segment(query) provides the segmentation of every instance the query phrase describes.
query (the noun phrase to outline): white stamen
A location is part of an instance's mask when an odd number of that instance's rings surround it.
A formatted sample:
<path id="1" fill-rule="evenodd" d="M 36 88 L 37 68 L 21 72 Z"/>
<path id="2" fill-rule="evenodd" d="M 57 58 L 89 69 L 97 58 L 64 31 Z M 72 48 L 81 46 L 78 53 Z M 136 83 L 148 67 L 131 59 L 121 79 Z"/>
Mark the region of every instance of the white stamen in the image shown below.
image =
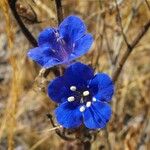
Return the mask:
<path id="1" fill-rule="evenodd" d="M 72 102 L 76 99 L 75 98 L 74 96 L 70 96 L 69 98 L 68 96 L 68 101 L 71 102 Z"/>
<path id="2" fill-rule="evenodd" d="M 89 101 L 86 103 L 86 107 L 90 107 L 91 106 L 91 102 Z"/>
<path id="3" fill-rule="evenodd" d="M 84 112 L 85 110 L 85 106 L 81 106 L 80 108 L 80 112 Z"/>
<path id="4" fill-rule="evenodd" d="M 83 94 L 83 96 L 88 96 L 89 95 L 89 91 L 84 91 Z"/>
<path id="5" fill-rule="evenodd" d="M 95 103 L 96 99 L 94 96 L 92 99 Z"/>
<path id="6" fill-rule="evenodd" d="M 71 86 L 70 89 L 72 91 L 76 91 L 76 86 Z"/>

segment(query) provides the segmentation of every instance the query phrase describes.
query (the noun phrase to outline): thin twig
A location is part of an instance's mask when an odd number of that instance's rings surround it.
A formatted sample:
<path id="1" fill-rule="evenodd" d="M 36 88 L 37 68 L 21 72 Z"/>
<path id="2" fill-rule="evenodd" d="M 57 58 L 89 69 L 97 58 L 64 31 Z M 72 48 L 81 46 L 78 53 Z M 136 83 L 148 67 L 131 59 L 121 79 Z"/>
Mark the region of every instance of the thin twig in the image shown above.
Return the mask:
<path id="1" fill-rule="evenodd" d="M 103 7 L 102 0 L 99 0 L 99 8 L 102 9 Z"/>
<path id="2" fill-rule="evenodd" d="M 120 60 L 116 66 L 116 68 L 115 68 L 113 73 L 112 78 L 114 82 L 117 81 L 118 78 L 125 63 L 131 53 L 135 47 L 139 42 L 148 30 L 150 26 L 150 19 L 143 27 L 133 41 L 127 49 Z"/>
<path id="3" fill-rule="evenodd" d="M 100 13 L 98 17 L 98 22 L 97 31 L 99 28 L 99 26 L 101 26 L 100 37 L 101 37 L 100 39 L 100 43 L 99 45 L 101 46 L 98 46 L 98 52 L 94 66 L 98 66 L 96 67 L 99 68 L 99 59 L 101 52 L 104 40 L 106 41 L 106 47 L 107 45 L 106 51 L 108 55 L 110 63 L 111 65 L 113 60 L 112 53 L 112 48 L 111 48 L 109 43 L 108 41 L 108 37 L 106 31 L 106 29 L 107 25 L 106 27 L 105 15 L 106 11 L 103 7 L 102 0 L 99 0 L 99 3 Z M 101 24 L 102 25 L 99 25 L 99 21 Z"/>
<path id="4" fill-rule="evenodd" d="M 60 24 L 62 22 L 63 18 L 63 12 L 62 7 L 61 0 L 55 0 L 56 8 L 57 12 L 58 24 Z"/>
<path id="5" fill-rule="evenodd" d="M 109 137 L 108 127 L 106 127 L 105 132 L 106 139 L 108 147 L 109 150 L 112 150 L 112 147 L 110 142 Z"/>
<path id="6" fill-rule="evenodd" d="M 103 40 L 103 33 L 102 33 L 98 34 L 97 33 L 95 38 L 96 40 L 99 39 L 99 35 L 100 35 L 100 44 L 98 44 L 97 49 L 97 53 L 99 54 L 97 54 L 95 62 L 94 61 L 94 57 L 92 57 L 92 61 L 90 61 L 95 63 L 92 65 L 96 67 L 97 66 L 98 68 L 99 64 L 99 59 L 101 52 Z M 101 18 L 101 14 L 103 12 L 100 12 L 100 13 L 97 17 L 97 23 L 96 28 L 96 32 L 99 32 L 99 27 L 101 26 L 102 28 L 102 32 L 103 32 L 103 18 L 102 18 Z M 93 55 L 96 55 L 94 53 L 96 52 L 93 51 Z M 100 21 L 100 17 L 101 19 Z M 100 24 L 101 22 L 101 25 Z"/>
<path id="7" fill-rule="evenodd" d="M 106 47 L 107 51 L 110 61 L 110 63 L 113 64 L 113 55 L 112 57 L 113 50 L 110 45 L 109 40 L 107 34 L 105 24 L 104 27 L 104 35 L 106 43 L 107 49 Z"/>
<path id="8" fill-rule="evenodd" d="M 74 141 L 75 139 L 76 138 L 69 137 L 62 133 L 61 132 L 59 129 L 56 129 L 55 131 L 58 136 L 64 140 L 69 141 Z M 47 116 L 51 123 L 54 128 L 58 127 L 56 126 L 58 125 L 55 125 L 53 118 L 54 117 L 50 114 L 47 114 Z"/>
<path id="9" fill-rule="evenodd" d="M 115 0 L 116 7 L 117 13 L 117 18 L 119 25 L 120 26 L 122 35 L 127 46 L 128 47 L 130 47 L 130 45 L 127 40 L 126 35 L 125 35 L 122 23 L 122 19 L 120 13 L 119 7 L 117 1 L 118 0 Z"/>
<path id="10" fill-rule="evenodd" d="M 124 28 L 123 32 L 124 34 L 127 33 L 127 32 L 132 21 L 135 15 L 135 14 L 140 7 L 143 2 L 144 1 L 141 1 L 138 3 L 133 7 L 131 12 L 130 15 L 129 15 L 125 25 Z M 114 67 L 117 62 L 121 52 L 122 44 L 124 39 L 122 35 L 121 37 L 119 36 L 120 37 L 116 39 L 117 45 L 116 47 L 115 45 L 115 49 L 114 47 L 115 51 L 113 61 Z"/>
<path id="11" fill-rule="evenodd" d="M 146 0 L 145 1 L 147 6 L 150 11 L 150 5 L 148 1 Z"/>
<path id="12" fill-rule="evenodd" d="M 75 141 L 77 139 L 70 137 L 69 137 L 61 133 L 60 130 L 56 129 L 58 130 L 55 130 L 57 135 L 61 138 L 66 141 Z"/>
<path id="13" fill-rule="evenodd" d="M 11 10 L 13 14 L 21 29 L 23 33 L 28 40 L 32 45 L 32 46 L 36 47 L 37 46 L 37 42 L 35 38 L 34 37 L 26 27 L 22 21 L 16 9 L 16 4 L 17 0 L 8 0 L 8 3 Z"/>
<path id="14" fill-rule="evenodd" d="M 149 116 L 149 111 L 150 113 L 149 109 L 149 105 L 146 105 L 145 109 L 145 113 L 143 117 L 144 118 L 142 122 L 141 121 L 141 126 L 143 123 L 143 128 L 141 128 L 141 135 L 139 135 L 139 142 L 138 140 L 136 149 L 139 150 L 140 150 L 141 145 L 143 145 L 145 141 L 146 137 L 146 136 L 148 133 L 147 134 L 147 129 L 150 123 Z"/>

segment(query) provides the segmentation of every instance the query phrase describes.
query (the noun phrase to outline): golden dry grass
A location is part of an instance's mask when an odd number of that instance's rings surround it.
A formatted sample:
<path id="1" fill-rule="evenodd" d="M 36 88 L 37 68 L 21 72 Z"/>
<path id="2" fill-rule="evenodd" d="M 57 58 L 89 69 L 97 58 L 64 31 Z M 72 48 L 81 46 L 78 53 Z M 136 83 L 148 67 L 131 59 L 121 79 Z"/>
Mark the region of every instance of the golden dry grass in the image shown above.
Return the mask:
<path id="1" fill-rule="evenodd" d="M 53 73 L 51 72 L 46 80 L 37 77 L 40 69 L 34 62 L 28 60 L 26 55 L 27 51 L 31 46 L 22 33 L 8 7 L 7 0 L 1 0 L 0 3 L 1 8 L 0 11 L 0 83 L 0 150 L 15 150 L 49 150 L 66 149 L 68 143 L 59 138 L 55 133 L 54 130 L 46 116 L 47 113 L 53 113 L 54 103 L 48 99 L 46 92 L 42 89 L 47 85 L 48 81 L 55 77 Z M 108 127 L 108 139 L 113 149 L 118 150 L 133 150 L 141 148 L 142 150 L 146 150 L 150 149 L 150 122 L 149 118 L 150 114 L 150 30 L 149 30 L 138 44 L 127 61 L 122 71 L 116 86 L 116 92 L 111 104 L 113 109 L 113 115 Z M 106 1 L 102 0 L 102 7 L 98 0 L 63 0 L 64 15 L 76 14 L 83 18 L 88 26 L 88 29 L 94 36 L 95 41 L 91 51 L 79 60 L 85 63 L 92 64 L 95 68 L 96 72 L 107 72 L 111 75 L 115 66 L 111 65 L 110 57 L 107 50 L 111 50 L 114 57 L 120 52 L 120 57 L 126 49 L 126 45 L 122 36 L 120 28 L 116 20 L 117 12 L 113 0 Z M 120 2 L 119 7 L 121 14 L 124 31 L 129 42 L 133 40 L 142 27 L 150 18 L 150 11 L 144 0 L 117 0 Z M 19 3 L 29 12 L 28 17 L 33 18 L 33 14 L 29 6 L 30 4 L 38 16 L 38 20 L 43 23 L 34 24 L 26 19 L 24 21 L 30 31 L 37 37 L 39 31 L 48 26 L 56 26 L 57 24 L 55 5 L 54 1 L 50 0 L 38 0 L 37 5 L 31 0 L 20 0 Z M 108 148 L 105 132 L 102 130 L 98 135 L 92 146 L 93 150 L 109 149 Z M 18 10 L 20 14 L 25 15 L 24 13 Z M 133 12 L 133 7 L 136 10 Z M 150 4 L 149 0 L 146 1 Z"/>

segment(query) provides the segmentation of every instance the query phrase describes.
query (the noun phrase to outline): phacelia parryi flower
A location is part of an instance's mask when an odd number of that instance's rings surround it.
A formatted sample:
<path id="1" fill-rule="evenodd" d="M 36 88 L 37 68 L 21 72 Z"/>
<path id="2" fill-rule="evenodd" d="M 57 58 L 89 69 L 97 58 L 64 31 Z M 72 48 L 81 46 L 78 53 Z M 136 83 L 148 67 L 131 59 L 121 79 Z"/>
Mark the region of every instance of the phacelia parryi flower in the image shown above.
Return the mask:
<path id="1" fill-rule="evenodd" d="M 92 129 L 104 128 L 109 120 L 110 120 L 111 114 L 111 108 L 108 102 L 110 102 L 112 98 L 114 91 L 114 87 L 113 83 L 111 79 L 107 74 L 103 73 L 99 73 L 95 75 L 93 69 L 86 65 L 78 62 L 69 66 L 66 70 L 63 76 L 58 77 L 51 82 L 48 86 L 48 94 L 50 98 L 54 101 L 59 104 L 55 111 L 56 118 L 58 123 L 64 127 L 67 128 L 76 128 L 84 124 L 87 128 Z"/>
<path id="2" fill-rule="evenodd" d="M 45 68 L 49 68 L 59 64 L 64 64 L 69 62 L 85 54 L 90 48 L 93 42 L 93 38 L 91 34 L 87 33 L 87 31 L 86 27 L 84 23 L 79 17 L 74 16 L 70 16 L 63 20 L 63 21 L 59 26 L 58 28 L 52 28 L 50 27 L 45 29 L 39 34 L 38 39 L 38 47 L 29 50 L 28 55 L 28 57 L 35 61 L 43 67 Z"/>

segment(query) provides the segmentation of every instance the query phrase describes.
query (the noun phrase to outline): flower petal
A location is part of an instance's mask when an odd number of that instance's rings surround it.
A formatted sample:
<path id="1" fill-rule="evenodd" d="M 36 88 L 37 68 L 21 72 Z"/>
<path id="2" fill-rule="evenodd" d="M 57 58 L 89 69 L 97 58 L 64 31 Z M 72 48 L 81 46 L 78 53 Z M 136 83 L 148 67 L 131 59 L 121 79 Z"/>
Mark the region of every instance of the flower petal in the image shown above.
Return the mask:
<path id="1" fill-rule="evenodd" d="M 59 32 L 60 34 L 67 43 L 72 43 L 79 39 L 83 36 L 86 31 L 86 27 L 84 23 L 79 17 L 74 16 L 70 16 L 66 18 L 65 18 L 61 24 L 60 24 L 59 28 Z"/>
<path id="2" fill-rule="evenodd" d="M 53 28 L 46 28 L 42 31 L 41 31 L 38 37 L 38 45 L 40 46 L 46 43 L 50 43 L 48 44 L 53 43 L 55 37 L 54 30 Z"/>
<path id="3" fill-rule="evenodd" d="M 102 101 L 107 101 L 107 102 L 111 101 L 112 97 L 114 93 L 114 85 L 112 80 L 107 74 L 103 73 L 100 73 L 98 74 L 93 78 L 89 84 L 91 89 L 92 89 L 94 95 L 96 96 L 94 97 Z"/>
<path id="4" fill-rule="evenodd" d="M 64 103 L 63 103 L 58 107 L 55 109 L 55 113 L 57 121 L 59 124 L 66 128 L 75 128 L 79 127 L 82 123 L 82 115 L 80 111 L 79 112 L 79 108 L 71 104 L 71 103 L 66 102 Z"/>
<path id="5" fill-rule="evenodd" d="M 79 88 L 81 88 L 79 87 L 83 88 L 83 86 L 87 85 L 88 79 L 89 81 L 92 77 L 93 78 L 94 75 L 93 70 L 92 68 L 86 65 L 79 62 L 72 64 L 70 67 L 69 66 L 65 72 L 64 76 L 66 83 L 69 86 L 75 85 L 76 86 Z"/>
<path id="6" fill-rule="evenodd" d="M 63 60 L 64 62 L 67 57 L 68 59 L 68 55 L 72 52 L 72 47 L 73 49 L 72 45 L 69 44 L 71 43 L 66 43 L 64 42 L 63 44 L 63 40 L 59 35 L 58 30 L 54 28 L 47 28 L 43 30 L 39 35 L 38 39 L 38 43 L 40 47 L 44 45 L 48 45 L 49 49 L 51 49 L 51 53 L 52 52 L 54 57 L 59 60 L 63 63 Z"/>
<path id="7" fill-rule="evenodd" d="M 81 38 L 75 42 L 75 45 L 74 50 L 71 55 L 70 58 L 72 60 L 81 56 L 88 52 L 88 51 L 90 48 L 93 42 L 93 38 L 91 34 L 87 34 L 85 35 Z"/>
<path id="8" fill-rule="evenodd" d="M 55 66 L 61 64 L 63 64 L 63 62 L 60 62 L 57 58 L 51 57 L 48 62 L 43 65 L 43 67 L 47 69 Z"/>
<path id="9" fill-rule="evenodd" d="M 111 114 L 112 113 L 111 110 L 110 104 L 109 106 L 107 103 L 99 101 L 94 102 L 91 106 L 92 107 L 87 108 L 83 113 L 84 123 L 87 128 L 93 129 L 104 128 L 109 120 L 110 120 Z"/>
<path id="10" fill-rule="evenodd" d="M 37 47 L 29 50 L 28 54 L 27 54 L 29 58 L 35 61 L 42 66 L 46 68 L 48 68 L 56 65 L 60 63 L 58 60 L 59 59 L 54 58 L 52 53 L 51 52 L 50 48 L 47 46 L 45 45 L 41 47 Z"/>
<path id="11" fill-rule="evenodd" d="M 49 83 L 48 88 L 48 94 L 50 98 L 54 101 L 58 103 L 62 103 L 64 100 L 64 99 L 66 100 L 71 94 L 71 92 L 67 86 L 65 86 L 65 82 L 63 77 L 57 77 L 57 78 L 53 80 L 53 81 Z"/>

